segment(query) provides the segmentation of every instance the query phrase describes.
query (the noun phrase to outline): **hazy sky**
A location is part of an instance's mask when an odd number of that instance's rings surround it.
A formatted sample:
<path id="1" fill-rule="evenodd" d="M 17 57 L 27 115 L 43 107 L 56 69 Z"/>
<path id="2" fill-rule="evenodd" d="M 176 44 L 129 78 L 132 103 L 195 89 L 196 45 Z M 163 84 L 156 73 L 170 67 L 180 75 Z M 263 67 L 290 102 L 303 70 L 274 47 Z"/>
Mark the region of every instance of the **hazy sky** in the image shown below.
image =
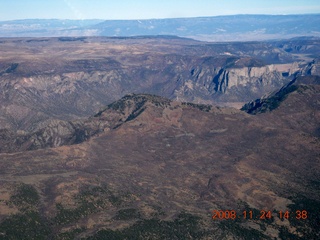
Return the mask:
<path id="1" fill-rule="evenodd" d="M 36 18 L 80 19 L 138 19 L 161 18 L 189 17 L 227 15 L 234 14 L 291 14 L 314 13 L 320 13 L 320 0 L 0 0 L 0 20 L 6 20 Z"/>

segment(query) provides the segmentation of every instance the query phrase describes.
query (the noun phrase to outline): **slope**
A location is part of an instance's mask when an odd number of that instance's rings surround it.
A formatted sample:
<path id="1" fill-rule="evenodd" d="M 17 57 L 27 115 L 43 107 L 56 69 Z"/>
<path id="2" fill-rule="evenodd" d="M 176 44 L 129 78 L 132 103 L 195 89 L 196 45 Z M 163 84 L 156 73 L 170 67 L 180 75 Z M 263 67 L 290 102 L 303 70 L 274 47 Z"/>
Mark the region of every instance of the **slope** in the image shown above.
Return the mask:
<path id="1" fill-rule="evenodd" d="M 2 221 L 0 227 L 1 236 L 14 236 L 13 226 L 23 219 L 30 219 L 24 234 L 32 232 L 38 219 L 42 219 L 43 234 L 62 239 L 66 236 L 77 239 L 83 238 L 94 239 L 113 236 L 123 239 L 130 236 L 158 239 L 169 238 L 199 239 L 214 238 L 258 239 L 317 238 L 319 196 L 319 138 L 311 134 L 311 127 L 319 123 L 319 87 L 309 84 L 305 89 L 290 94 L 275 111 L 257 115 L 250 115 L 235 109 L 176 102 L 151 95 L 128 95 L 99 112 L 90 122 L 103 123 L 103 130 L 80 144 L 18 153 L 0 154 L 1 192 L 0 212 Z M 214 210 L 236 210 L 237 219 L 220 220 L 212 218 Z M 295 219 L 296 210 L 308 210 L 308 219 Z M 301 121 L 312 112 L 311 125 L 302 129 Z M 279 211 L 291 211 L 290 219 L 279 219 Z M 271 211 L 272 218 L 259 219 L 263 214 L 262 210 Z M 253 219 L 244 218 L 243 211 L 253 211 Z M 292 104 L 304 99 L 302 105 Z M 31 197 L 25 190 L 31 187 Z"/>

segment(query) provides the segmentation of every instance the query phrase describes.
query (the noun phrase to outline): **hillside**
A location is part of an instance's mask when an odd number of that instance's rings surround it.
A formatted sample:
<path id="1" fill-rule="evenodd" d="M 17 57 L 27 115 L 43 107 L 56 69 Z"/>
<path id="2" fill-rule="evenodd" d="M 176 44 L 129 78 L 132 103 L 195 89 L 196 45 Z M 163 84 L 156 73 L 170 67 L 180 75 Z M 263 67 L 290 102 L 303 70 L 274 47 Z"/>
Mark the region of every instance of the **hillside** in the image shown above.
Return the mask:
<path id="1" fill-rule="evenodd" d="M 42 238 L 49 235 L 51 239 L 98 239 L 105 238 L 124 239 L 128 238 L 177 239 L 289 239 L 318 239 L 320 193 L 319 164 L 319 85 L 302 77 L 297 83 L 297 90 L 291 91 L 275 110 L 253 116 L 237 109 L 178 102 L 147 94 L 130 94 L 100 110 L 94 117 L 82 120 L 81 126 L 100 126 L 101 131 L 75 145 L 31 151 L 0 154 L 0 192 L 0 238 L 28 236 Z M 213 219 L 213 210 L 235 210 L 238 218 L 225 220 Z M 290 219 L 279 219 L 279 211 L 290 211 Z M 307 219 L 296 219 L 297 211 L 307 211 Z M 272 212 L 272 218 L 259 219 L 263 214 L 262 210 Z M 252 211 L 253 219 L 244 218 L 243 211 Z"/>
<path id="2" fill-rule="evenodd" d="M 290 39 L 255 42 L 208 43 L 180 37 L 161 36 L 108 37 L 0 38 L 0 167 L 0 239 L 319 239 L 320 183 L 319 173 L 320 99 L 319 77 L 320 73 L 320 42 L 318 37 L 299 37 Z M 62 23 L 57 21 L 54 26 L 60 29 Z M 65 24 L 79 24 L 71 21 Z"/>
<path id="3" fill-rule="evenodd" d="M 1 39 L 0 50 L 5 54 L 0 57 L 0 128 L 17 134 L 24 138 L 31 132 L 41 131 L 47 125 L 63 121 L 67 131 L 73 131 L 67 122 L 93 115 L 106 105 L 130 93 L 146 93 L 158 95 L 174 100 L 239 108 L 245 103 L 277 90 L 297 76 L 312 75 L 319 75 L 319 38 L 310 38 L 265 42 L 229 43 L 208 43 L 174 37 L 161 36 L 157 37 L 109 38 L 31 38 Z"/>

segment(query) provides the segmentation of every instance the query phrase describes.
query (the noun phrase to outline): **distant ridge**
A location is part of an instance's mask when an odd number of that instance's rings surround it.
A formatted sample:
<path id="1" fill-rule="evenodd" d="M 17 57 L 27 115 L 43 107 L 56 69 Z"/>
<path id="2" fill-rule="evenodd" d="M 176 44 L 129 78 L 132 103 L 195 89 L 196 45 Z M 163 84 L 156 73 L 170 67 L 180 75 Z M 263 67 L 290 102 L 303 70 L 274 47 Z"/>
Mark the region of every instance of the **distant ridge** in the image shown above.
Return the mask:
<path id="1" fill-rule="evenodd" d="M 261 40 L 280 39 L 307 36 L 320 36 L 320 14 L 305 14 L 301 15 L 236 15 L 207 17 L 179 18 L 136 20 L 74 20 L 42 19 L 6 21 L 0 22 L 0 37 L 49 37 L 72 36 L 120 36 L 165 35 L 172 35 L 208 41 L 240 41 Z"/>

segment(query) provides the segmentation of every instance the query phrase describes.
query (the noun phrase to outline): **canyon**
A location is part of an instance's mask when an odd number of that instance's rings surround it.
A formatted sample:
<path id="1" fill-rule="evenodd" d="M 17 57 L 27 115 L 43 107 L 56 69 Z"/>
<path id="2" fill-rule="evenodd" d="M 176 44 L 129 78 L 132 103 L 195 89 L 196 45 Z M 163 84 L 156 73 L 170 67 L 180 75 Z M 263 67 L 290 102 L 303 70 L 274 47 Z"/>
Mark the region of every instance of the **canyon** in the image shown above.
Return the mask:
<path id="1" fill-rule="evenodd" d="M 320 220 L 318 215 L 320 203 L 319 175 L 320 69 L 319 63 L 320 41 L 317 37 L 303 37 L 284 40 L 249 42 L 210 43 L 172 36 L 140 36 L 136 37 L 71 37 L 43 38 L 0 38 L 0 113 L 0 239 L 22 239 L 25 235 L 32 239 L 317 239 Z M 236 219 L 214 218 L 215 211 L 236 211 Z M 298 211 L 307 211 L 307 217 L 297 218 Z M 272 213 L 272 217 L 261 218 L 263 211 Z M 244 217 L 243 211 L 252 212 L 253 217 Z M 290 213 L 288 218 L 280 216 L 279 211 Z"/>

